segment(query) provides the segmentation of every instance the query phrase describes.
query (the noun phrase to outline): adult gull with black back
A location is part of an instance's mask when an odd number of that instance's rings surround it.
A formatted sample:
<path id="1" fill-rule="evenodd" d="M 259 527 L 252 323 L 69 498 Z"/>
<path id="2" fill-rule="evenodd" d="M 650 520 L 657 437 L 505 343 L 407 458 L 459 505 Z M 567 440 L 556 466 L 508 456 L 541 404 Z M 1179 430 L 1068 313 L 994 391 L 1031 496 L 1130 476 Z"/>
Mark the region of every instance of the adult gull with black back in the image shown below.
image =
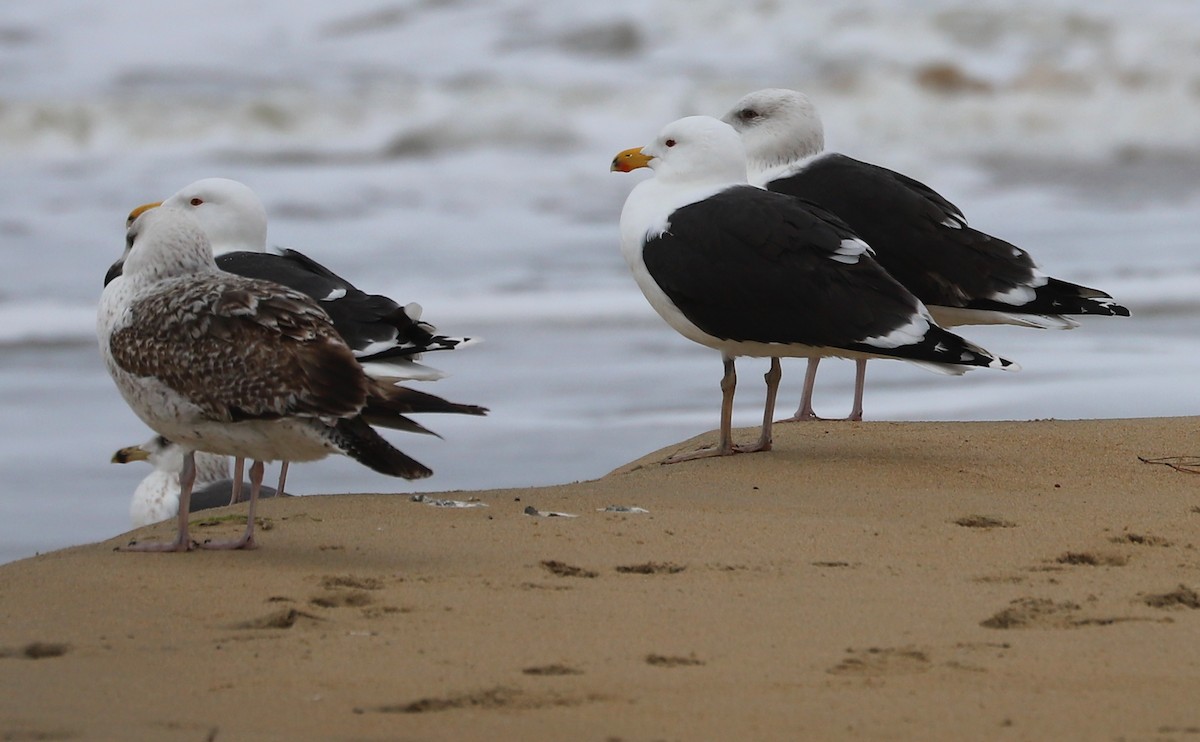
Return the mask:
<path id="1" fill-rule="evenodd" d="M 1045 275 L 1025 250 L 969 226 L 961 210 L 929 186 L 897 172 L 839 154 L 824 152 L 824 131 L 820 117 L 808 96 L 789 89 L 764 89 L 745 96 L 722 118 L 739 132 L 747 150 L 749 179 L 752 184 L 818 204 L 841 219 L 873 248 L 876 261 L 926 305 L 934 319 L 944 327 L 973 324 L 1007 324 L 1046 329 L 1070 329 L 1079 325 L 1074 315 L 1128 316 L 1130 311 L 1106 293 Z M 811 403 L 819 357 L 809 360 L 801 403 L 792 420 L 817 420 Z M 862 420 L 866 358 L 857 359 L 854 405 L 848 420 Z"/>
<path id="2" fill-rule="evenodd" d="M 621 249 L 642 292 L 665 321 L 687 338 L 720 351 L 724 362 L 720 439 L 717 447 L 675 456 L 667 461 L 770 449 L 774 402 L 780 376 L 778 357 L 896 358 L 955 375 L 977 366 L 1015 370 L 1017 366 L 937 326 L 924 305 L 874 261 L 869 247 L 837 217 L 814 205 L 748 184 L 744 146 L 732 127 L 714 118 L 696 115 L 668 124 L 649 146 L 622 151 L 613 159 L 612 170 L 626 172 L 648 166 L 655 176 L 636 185 L 625 202 L 620 221 Z M 736 376 L 734 363 L 737 356 L 770 357 L 767 396 L 759 441 L 748 446 L 734 446 L 730 430 Z"/>

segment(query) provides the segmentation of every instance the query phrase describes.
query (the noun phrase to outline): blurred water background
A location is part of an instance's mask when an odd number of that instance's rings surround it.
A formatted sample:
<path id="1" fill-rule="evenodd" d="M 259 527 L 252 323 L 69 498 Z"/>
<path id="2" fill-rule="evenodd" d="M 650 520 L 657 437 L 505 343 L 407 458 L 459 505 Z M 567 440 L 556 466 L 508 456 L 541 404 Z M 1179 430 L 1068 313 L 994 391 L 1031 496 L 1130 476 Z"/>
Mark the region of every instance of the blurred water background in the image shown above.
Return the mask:
<path id="1" fill-rule="evenodd" d="M 0 562 L 127 531 L 129 496 L 146 469 L 107 463 L 114 449 L 149 438 L 102 370 L 94 341 L 94 309 L 106 268 L 122 251 L 125 213 L 203 176 L 230 176 L 251 185 L 268 205 L 271 244 L 298 248 L 373 291 L 420 303 L 445 333 L 483 336 L 485 344 L 427 360 L 452 374 L 428 389 L 453 399 L 490 405 L 488 419 L 426 419 L 445 439 L 391 438 L 438 473 L 417 485 L 385 479 L 341 457 L 293 468 L 294 492 L 420 491 L 538 485 L 593 478 L 656 448 L 716 427 L 718 356 L 667 329 L 642 299 L 619 255 L 616 224 L 623 199 L 639 177 L 607 171 L 616 151 L 648 142 L 664 123 L 689 113 L 721 114 L 745 93 L 768 85 L 806 90 L 823 112 L 830 148 L 903 171 L 932 185 L 964 209 L 972 224 L 1028 248 L 1050 275 L 1106 289 L 1133 310 L 1133 318 L 1092 320 L 1072 332 L 964 327 L 963 334 L 1022 363 L 1023 372 L 943 377 L 900 363 L 872 363 L 866 401 L 867 419 L 997 419 L 1123 417 L 1198 413 L 1196 327 L 1200 285 L 1200 6 L 1192 0 L 1129 3 L 1116 0 L 848 0 L 839 3 L 694 0 L 614 0 L 589 4 L 536 0 L 146 1 L 44 0 L 0 5 L 0 426 Z M 835 417 L 849 411 L 853 364 L 829 360 L 818 382 L 817 411 Z M 735 423 L 755 425 L 761 405 L 760 360 L 745 360 Z M 802 362 L 786 363 L 781 413 L 798 402 Z M 1195 453 L 1191 440 L 1152 455 Z"/>

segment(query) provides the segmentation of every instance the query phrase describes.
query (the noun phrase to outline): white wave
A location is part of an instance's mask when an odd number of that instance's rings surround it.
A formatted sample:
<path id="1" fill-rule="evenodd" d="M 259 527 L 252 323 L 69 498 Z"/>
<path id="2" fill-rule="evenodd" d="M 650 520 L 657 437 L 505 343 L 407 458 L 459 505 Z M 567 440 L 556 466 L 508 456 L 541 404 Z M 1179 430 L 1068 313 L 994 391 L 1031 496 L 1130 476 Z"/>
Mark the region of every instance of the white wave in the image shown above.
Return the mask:
<path id="1" fill-rule="evenodd" d="M 0 345 L 12 345 L 34 343 L 71 343 L 93 340 L 95 335 L 96 309 L 94 305 L 65 304 L 46 301 L 12 302 L 0 302 Z"/>
<path id="2" fill-rule="evenodd" d="M 688 113 L 719 113 L 745 91 L 768 85 L 804 88 L 816 99 L 828 124 L 830 145 L 877 159 L 880 154 L 900 168 L 934 158 L 1015 152 L 1104 159 L 1141 148 L 1196 148 L 1194 118 L 1200 58 L 1194 51 L 1200 7 L 1188 0 L 1138 4 L 1060 0 L 890 2 L 855 0 L 835 4 L 751 3 L 732 5 L 722 0 L 618 0 L 586 7 L 543 0 L 464 0 L 454 3 L 399 2 L 382 8 L 372 0 L 242 3 L 218 0 L 184 19 L 177 4 L 136 0 L 120 3 L 50 0 L 2 10 L 7 42 L 0 46 L 7 93 L 0 111 L 0 152 L 119 153 L 152 148 L 416 156 L 462 147 L 559 146 L 636 131 L 652 132 L 664 121 Z"/>

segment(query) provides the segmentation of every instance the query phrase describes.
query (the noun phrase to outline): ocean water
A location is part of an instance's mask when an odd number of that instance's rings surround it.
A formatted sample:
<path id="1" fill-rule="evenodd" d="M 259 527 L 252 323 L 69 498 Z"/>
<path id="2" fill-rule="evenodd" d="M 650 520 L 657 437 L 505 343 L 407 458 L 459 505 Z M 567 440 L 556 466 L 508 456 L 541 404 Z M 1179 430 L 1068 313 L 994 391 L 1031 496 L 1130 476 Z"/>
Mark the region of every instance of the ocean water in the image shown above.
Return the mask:
<path id="1" fill-rule="evenodd" d="M 1023 364 L 1021 373 L 976 372 L 954 379 L 891 361 L 869 365 L 867 418 L 956 420 L 1187 415 L 1200 413 L 1196 341 L 1200 286 L 1200 8 L 1190 0 L 1153 2 L 851 0 L 836 4 L 617 0 L 589 5 L 529 0 L 212 2 L 48 0 L 0 5 L 0 396 L 5 414 L 0 419 L 0 562 L 127 531 L 128 500 L 144 469 L 107 463 L 112 451 L 150 436 L 124 404 L 98 361 L 93 315 L 105 269 L 121 253 L 125 215 L 134 205 L 163 198 L 196 178 L 220 175 L 246 181 L 263 197 L 271 218 L 269 242 L 302 250 L 373 291 L 420 303 L 443 332 L 484 337 L 483 344 L 427 360 L 452 375 L 423 389 L 493 408 L 488 419 L 425 419 L 443 438 L 391 436 L 437 474 L 418 484 L 389 480 L 341 458 L 294 467 L 289 488 L 297 492 L 425 491 L 547 484 L 595 477 L 649 451 L 716 426 L 720 360 L 667 329 L 643 300 L 619 256 L 616 227 L 622 201 L 641 175 L 607 172 L 613 153 L 649 141 L 664 122 L 693 113 L 720 114 L 745 92 L 773 85 L 807 90 L 823 112 L 831 148 L 904 171 L 933 185 L 963 208 L 974 225 L 1028 248 L 1051 275 L 1105 289 L 1134 311 L 1129 319 L 1095 319 L 1070 332 L 963 327 L 962 334 Z M 818 382 L 817 411 L 835 417 L 849 410 L 853 364 L 827 360 Z M 763 360 L 742 360 L 736 423 L 752 426 L 761 412 Z M 780 412 L 797 403 L 803 363 L 786 362 Z M 1196 453 L 1191 440 L 1149 455 Z"/>

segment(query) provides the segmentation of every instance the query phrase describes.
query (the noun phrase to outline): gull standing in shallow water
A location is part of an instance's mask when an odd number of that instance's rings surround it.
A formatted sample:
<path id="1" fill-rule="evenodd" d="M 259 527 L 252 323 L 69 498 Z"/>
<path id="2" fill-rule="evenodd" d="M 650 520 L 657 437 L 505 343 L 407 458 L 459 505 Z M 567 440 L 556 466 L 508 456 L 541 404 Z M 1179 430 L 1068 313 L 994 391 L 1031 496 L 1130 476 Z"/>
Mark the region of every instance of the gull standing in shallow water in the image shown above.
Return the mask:
<path id="1" fill-rule="evenodd" d="M 276 253 L 267 252 L 267 213 L 257 194 L 243 183 L 224 178 L 205 178 L 189 184 L 164 201 L 140 205 L 130 213 L 127 225 L 147 210 L 164 205 L 192 212 L 209 240 L 218 267 L 227 272 L 278 283 L 306 294 L 319 302 L 368 375 L 385 382 L 440 379 L 444 373 L 418 362 L 424 352 L 452 350 L 471 344 L 471 339 L 437 335 L 437 328 L 421 319 L 422 307 L 414 302 L 403 306 L 383 295 L 367 294 L 316 261 L 293 249 L 284 249 Z M 435 397 L 424 400 L 422 412 L 456 412 L 460 410 L 438 408 Z M 284 491 L 288 466 L 286 459 L 281 464 L 277 490 Z M 240 479 L 244 463 L 241 457 L 235 459 L 235 475 Z M 118 263 L 105 282 L 120 274 Z"/>
<path id="2" fill-rule="evenodd" d="M 1016 370 L 1017 366 L 937 326 L 923 304 L 877 264 L 868 247 L 840 219 L 813 205 L 748 184 L 744 146 L 733 128 L 715 118 L 696 116 L 669 123 L 649 146 L 622 151 L 614 158 L 611 170 L 626 172 L 648 166 L 655 176 L 636 185 L 625 202 L 620 221 L 621 250 L 646 298 L 668 324 L 689 339 L 720 351 L 724 362 L 720 438 L 717 447 L 674 456 L 668 462 L 770 449 L 774 402 L 780 376 L 778 357 L 896 358 L 954 375 L 976 366 Z M 750 446 L 734 446 L 730 430 L 735 381 L 734 360 L 739 356 L 771 357 L 760 440 Z"/>
<path id="3" fill-rule="evenodd" d="M 265 460 L 312 461 L 340 452 L 381 473 L 412 479 L 430 476 L 431 470 L 393 447 L 371 427 L 371 423 L 416 432 L 428 432 L 403 414 L 414 411 L 410 390 L 380 383 L 367 375 L 320 306 L 307 295 L 274 283 L 221 272 L 214 261 L 208 239 L 192 214 L 176 207 L 161 207 L 141 213 L 130 226 L 121 268 L 111 274 L 99 303 L 97 331 L 103 361 L 127 404 L 150 428 L 184 448 L 177 536 L 172 543 L 134 543 L 127 548 L 144 551 L 183 551 L 194 547 L 188 532 L 189 501 L 196 473 L 195 451 L 253 458 L 247 529 L 239 539 L 200 545 L 206 549 L 253 548 L 254 515 Z M 484 408 L 457 404 L 458 412 L 484 414 Z"/>
<path id="4" fill-rule="evenodd" d="M 1130 316 L 1127 308 L 1116 303 L 1108 293 L 1053 278 L 1041 272 L 1027 251 L 970 227 L 960 209 L 925 184 L 893 171 L 836 153 L 825 153 L 823 127 L 815 107 L 805 95 L 788 89 L 765 89 L 744 96 L 722 119 L 740 133 L 747 152 L 750 183 L 812 202 L 835 214 L 870 245 L 879 264 L 923 302 L 939 325 L 1007 324 L 1046 329 L 1070 329 L 1078 326 L 1072 315 Z M 818 420 L 811 405 L 819 357 L 809 359 L 801 403 L 792 420 Z M 861 420 L 866 358 L 857 359 L 854 405 L 848 420 Z"/>

